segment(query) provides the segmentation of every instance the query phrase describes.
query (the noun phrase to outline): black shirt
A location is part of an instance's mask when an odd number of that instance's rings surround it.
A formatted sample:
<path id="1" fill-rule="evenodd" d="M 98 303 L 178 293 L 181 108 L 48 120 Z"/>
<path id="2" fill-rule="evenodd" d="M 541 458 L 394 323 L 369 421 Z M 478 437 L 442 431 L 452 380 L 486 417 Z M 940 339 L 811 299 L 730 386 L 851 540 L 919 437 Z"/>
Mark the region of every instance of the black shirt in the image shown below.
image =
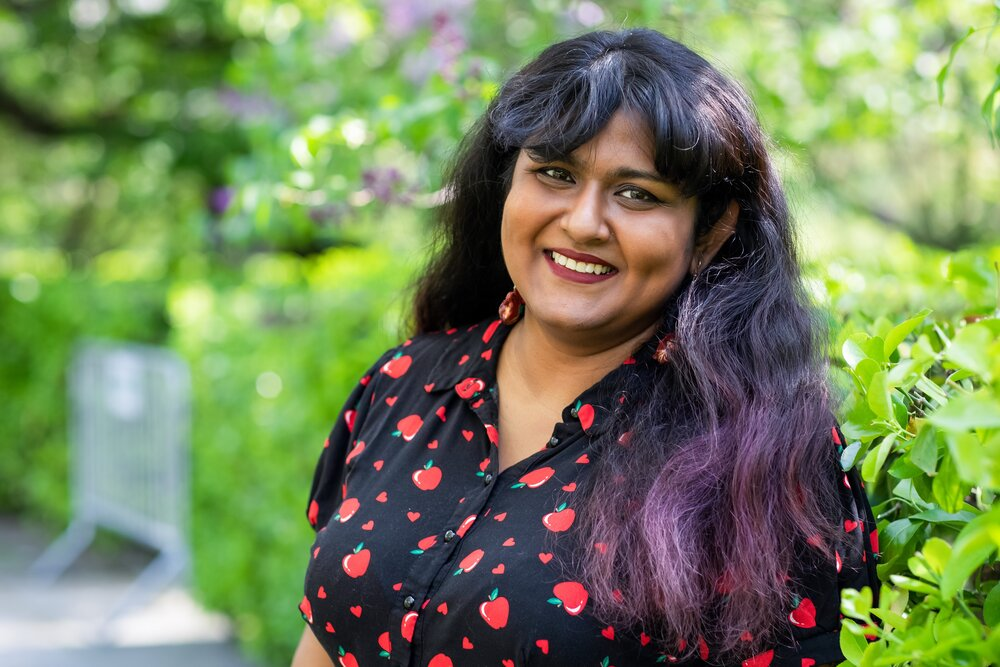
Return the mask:
<path id="1" fill-rule="evenodd" d="M 314 477 L 307 514 L 318 535 L 312 547 L 300 611 L 336 665 L 562 666 L 571 664 L 625 667 L 675 662 L 676 647 L 660 647 L 643 632 L 602 625 L 588 613 L 588 593 L 563 566 L 571 540 L 562 539 L 575 521 L 574 492 L 585 480 L 597 454 L 590 440 L 609 420 L 616 388 L 629 373 L 654 373 L 653 347 L 647 344 L 568 406 L 551 434 L 539 434 L 539 451 L 500 472 L 497 444 L 496 360 L 510 327 L 494 321 L 468 328 L 418 336 L 385 353 L 354 389 L 323 448 Z M 839 663 L 840 588 L 878 587 L 874 567 L 877 544 L 871 511 L 855 472 L 850 470 L 839 485 L 847 540 L 826 570 L 811 569 L 794 580 L 801 585 L 788 619 L 798 646 L 777 646 L 743 663 L 751 667 Z M 697 650 L 703 659 L 710 648 L 701 641 Z M 833 430 L 831 448 L 841 442 Z"/>

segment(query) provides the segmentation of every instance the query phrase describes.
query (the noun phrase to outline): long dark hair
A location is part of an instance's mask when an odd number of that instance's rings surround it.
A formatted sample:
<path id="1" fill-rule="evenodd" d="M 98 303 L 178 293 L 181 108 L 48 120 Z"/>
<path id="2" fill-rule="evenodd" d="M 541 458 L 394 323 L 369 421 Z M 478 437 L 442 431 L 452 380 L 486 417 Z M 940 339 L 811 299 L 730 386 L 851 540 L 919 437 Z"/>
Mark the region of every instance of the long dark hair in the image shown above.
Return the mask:
<path id="1" fill-rule="evenodd" d="M 653 135 L 655 168 L 699 204 L 695 234 L 704 234 L 734 200 L 740 205 L 737 231 L 696 279 L 686 282 L 664 307 L 664 325 L 676 331 L 670 367 L 652 386 L 627 387 L 633 406 L 597 444 L 602 452 L 588 487 L 579 489 L 577 537 L 582 546 L 605 543 L 605 555 L 583 548 L 579 568 L 599 619 L 654 631 L 669 645 L 694 647 L 701 636 L 719 657 L 773 639 L 790 607 L 789 577 L 806 541 L 823 547 L 806 557 L 831 557 L 837 533 L 832 510 L 838 505 L 832 475 L 831 417 L 824 361 L 823 333 L 804 293 L 786 201 L 753 107 L 741 89 L 696 53 L 652 30 L 591 33 L 551 46 L 507 81 L 460 147 L 448 181 L 448 202 L 440 209 L 440 249 L 417 284 L 414 314 L 417 332 L 470 324 L 492 316 L 511 283 L 501 257 L 500 222 L 513 164 L 521 147 L 550 158 L 563 157 L 598 134 L 618 109 L 642 117 Z M 626 447 L 617 437 L 629 430 Z"/>

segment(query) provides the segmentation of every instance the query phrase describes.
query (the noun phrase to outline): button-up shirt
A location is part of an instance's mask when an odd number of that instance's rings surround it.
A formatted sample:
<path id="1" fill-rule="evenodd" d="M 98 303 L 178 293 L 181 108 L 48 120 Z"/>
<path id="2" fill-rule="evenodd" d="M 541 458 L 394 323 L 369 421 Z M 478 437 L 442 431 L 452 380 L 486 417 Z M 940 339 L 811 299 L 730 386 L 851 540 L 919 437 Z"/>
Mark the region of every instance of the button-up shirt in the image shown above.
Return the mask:
<path id="1" fill-rule="evenodd" d="M 665 368 L 655 362 L 653 340 L 569 404 L 551 433 L 539 433 L 537 451 L 506 469 L 499 469 L 496 362 L 510 327 L 494 320 L 465 329 L 420 335 L 385 353 L 358 382 L 322 449 L 306 513 L 318 533 L 311 550 L 300 611 L 336 665 L 551 667 L 581 665 L 628 667 L 676 662 L 677 646 L 662 647 L 639 628 L 620 628 L 600 623 L 589 613 L 588 592 L 564 564 L 570 561 L 577 489 L 583 486 L 599 453 L 592 445 L 595 437 L 615 422 L 611 412 L 624 404 L 618 389 L 631 374 L 647 374 L 651 383 Z M 820 664 L 839 661 L 839 591 L 876 583 L 874 521 L 854 470 L 847 472 L 839 485 L 846 530 L 854 532 L 827 570 L 810 569 L 796 579 L 801 593 L 789 606 L 790 635 L 797 641 L 762 652 L 743 663 L 750 667 Z M 692 665 L 709 657 L 710 647 L 701 642 Z"/>

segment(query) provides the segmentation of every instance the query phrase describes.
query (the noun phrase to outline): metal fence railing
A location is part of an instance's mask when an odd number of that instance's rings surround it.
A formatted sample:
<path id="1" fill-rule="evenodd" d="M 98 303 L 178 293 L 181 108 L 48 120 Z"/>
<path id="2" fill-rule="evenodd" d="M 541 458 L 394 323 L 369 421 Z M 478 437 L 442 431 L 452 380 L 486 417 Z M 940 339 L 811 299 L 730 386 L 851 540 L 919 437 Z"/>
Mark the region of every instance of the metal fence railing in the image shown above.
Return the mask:
<path id="1" fill-rule="evenodd" d="M 161 348 L 122 343 L 88 342 L 79 348 L 69 372 L 71 489 L 73 513 L 69 529 L 44 552 L 31 568 L 34 574 L 50 580 L 56 579 L 88 548 L 98 528 L 109 530 L 156 550 L 158 555 L 135 580 L 124 597 L 108 615 L 108 619 L 157 592 L 184 573 L 188 565 L 190 397 L 190 380 L 187 365 L 173 353 Z"/>

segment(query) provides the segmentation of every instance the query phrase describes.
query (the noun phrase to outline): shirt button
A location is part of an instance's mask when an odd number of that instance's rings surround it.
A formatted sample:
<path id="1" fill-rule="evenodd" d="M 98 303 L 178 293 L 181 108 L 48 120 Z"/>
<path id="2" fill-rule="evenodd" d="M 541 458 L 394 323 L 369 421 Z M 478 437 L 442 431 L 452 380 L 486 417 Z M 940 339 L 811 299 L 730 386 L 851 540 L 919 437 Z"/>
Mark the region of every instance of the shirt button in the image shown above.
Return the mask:
<path id="1" fill-rule="evenodd" d="M 403 603 L 404 608 L 408 610 L 412 609 L 414 605 L 415 601 L 414 597 L 409 595 L 404 598 Z"/>
<path id="2" fill-rule="evenodd" d="M 488 485 L 492 482 L 493 476 L 492 474 L 487 473 L 484 478 L 484 485 Z"/>
<path id="3" fill-rule="evenodd" d="M 558 445 L 560 441 L 558 437 L 554 436 L 553 435 L 548 442 L 548 446 L 550 447 L 554 447 Z"/>
<path id="4" fill-rule="evenodd" d="M 447 530 L 444 534 L 444 538 L 445 542 L 449 542 L 456 536 L 455 532 L 451 530 Z"/>

